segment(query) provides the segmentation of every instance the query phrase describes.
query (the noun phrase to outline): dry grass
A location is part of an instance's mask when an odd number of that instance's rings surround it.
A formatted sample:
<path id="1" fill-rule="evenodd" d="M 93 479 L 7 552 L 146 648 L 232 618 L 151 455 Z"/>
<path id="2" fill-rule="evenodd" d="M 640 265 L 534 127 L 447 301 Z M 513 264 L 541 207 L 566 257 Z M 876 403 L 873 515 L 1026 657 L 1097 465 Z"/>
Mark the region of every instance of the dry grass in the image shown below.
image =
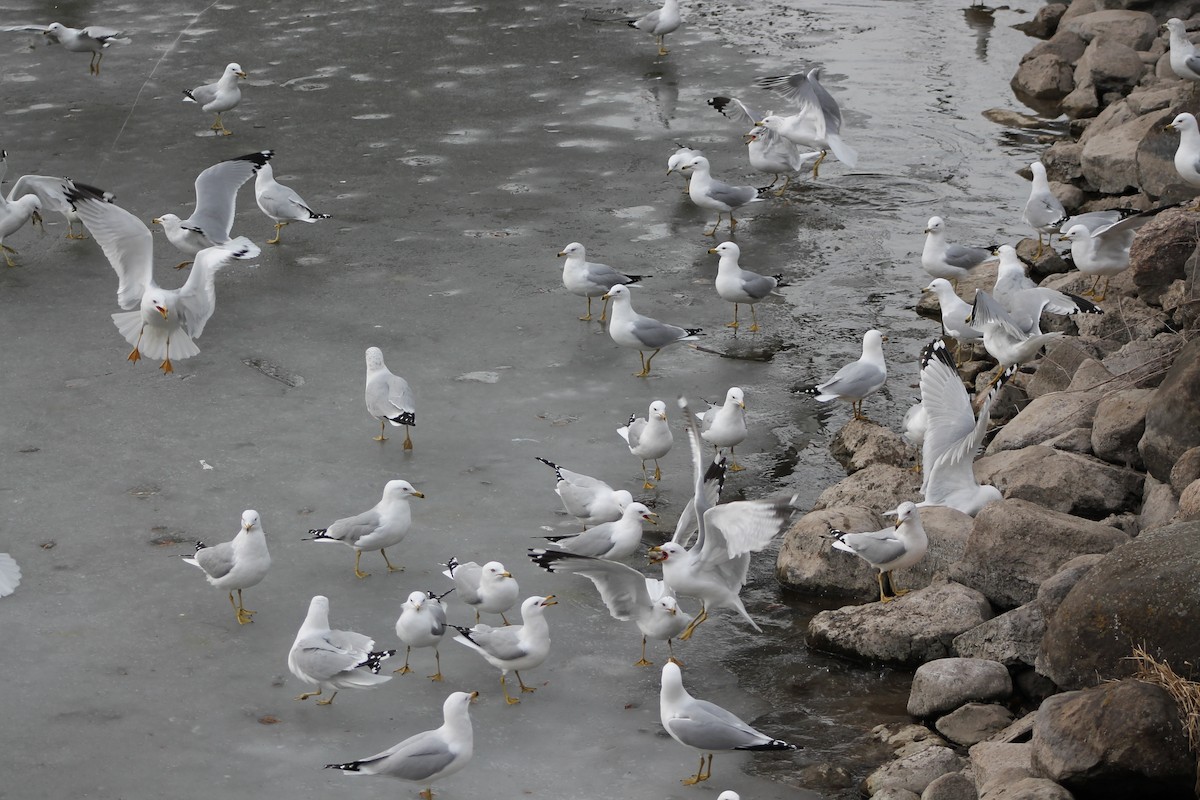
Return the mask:
<path id="1" fill-rule="evenodd" d="M 1182 724 L 1187 734 L 1191 751 L 1200 757 L 1200 683 L 1185 679 L 1176 673 L 1167 662 L 1158 661 L 1142 647 L 1135 645 L 1131 659 L 1136 662 L 1136 670 L 1135 679 L 1159 686 L 1169 693 L 1177 703 Z M 1189 668 L 1193 665 L 1185 663 Z"/>

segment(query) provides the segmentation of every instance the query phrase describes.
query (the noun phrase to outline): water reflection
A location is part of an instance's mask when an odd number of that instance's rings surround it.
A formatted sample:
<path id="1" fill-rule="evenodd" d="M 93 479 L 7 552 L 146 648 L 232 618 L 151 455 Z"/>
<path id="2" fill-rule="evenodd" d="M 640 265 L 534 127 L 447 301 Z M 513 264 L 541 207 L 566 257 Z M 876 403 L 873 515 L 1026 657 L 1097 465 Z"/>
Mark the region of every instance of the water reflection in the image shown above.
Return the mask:
<path id="1" fill-rule="evenodd" d="M 986 62 L 988 58 L 988 45 L 995 23 L 993 14 L 995 9 L 980 5 L 973 5 L 963 10 L 963 16 L 967 25 L 975 35 L 976 40 L 975 55 L 979 61 Z"/>

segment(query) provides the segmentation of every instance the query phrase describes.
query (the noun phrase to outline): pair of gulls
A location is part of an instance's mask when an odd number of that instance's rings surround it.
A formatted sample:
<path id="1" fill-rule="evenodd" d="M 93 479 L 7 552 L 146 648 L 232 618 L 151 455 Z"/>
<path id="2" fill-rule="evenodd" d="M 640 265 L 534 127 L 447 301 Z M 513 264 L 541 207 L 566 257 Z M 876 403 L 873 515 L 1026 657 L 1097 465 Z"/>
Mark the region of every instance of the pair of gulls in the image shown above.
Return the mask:
<path id="1" fill-rule="evenodd" d="M 53 22 L 48 25 L 21 25 L 0 27 L 0 31 L 13 32 L 36 32 L 41 33 L 54 43 L 60 44 L 69 52 L 90 53 L 89 74 L 97 76 L 100 72 L 100 63 L 104 54 L 104 50 L 113 44 L 129 44 L 132 40 L 124 36 L 124 31 L 101 26 L 90 26 L 79 29 L 68 27 L 57 22 Z"/>

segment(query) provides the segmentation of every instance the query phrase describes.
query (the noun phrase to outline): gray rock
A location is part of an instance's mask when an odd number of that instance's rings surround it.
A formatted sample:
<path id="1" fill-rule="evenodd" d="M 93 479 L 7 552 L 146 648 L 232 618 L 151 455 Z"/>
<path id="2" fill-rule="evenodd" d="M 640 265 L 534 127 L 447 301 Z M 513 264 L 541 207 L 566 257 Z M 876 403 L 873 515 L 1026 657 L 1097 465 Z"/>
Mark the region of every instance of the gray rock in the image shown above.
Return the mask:
<path id="1" fill-rule="evenodd" d="M 1176 461 L 1170 472 L 1170 486 L 1177 494 L 1182 493 L 1183 489 L 1195 480 L 1200 477 L 1200 446 L 1187 449 Z"/>
<path id="2" fill-rule="evenodd" d="M 970 764 L 981 800 L 1004 787 L 1033 776 L 1031 761 L 1032 746 L 1028 742 L 1008 743 L 985 741 L 972 746 L 969 751 Z"/>
<path id="3" fill-rule="evenodd" d="M 1046 778 L 1026 777 L 1005 785 L 996 787 L 985 795 L 981 795 L 980 800 L 1074 800 L 1072 793 L 1058 784 Z"/>
<path id="4" fill-rule="evenodd" d="M 986 739 L 1006 728 L 1013 720 L 1013 714 L 1004 705 L 977 703 L 969 703 L 938 719 L 936 726 L 937 730 L 948 739 L 959 745 L 968 747 Z"/>
<path id="5" fill-rule="evenodd" d="M 1082 144 L 1068 140 L 1062 140 L 1054 143 L 1042 153 L 1041 160 L 1046 169 L 1050 180 L 1061 182 L 1073 181 L 1081 176 L 1081 168 L 1080 159 L 1082 151 Z"/>
<path id="6" fill-rule="evenodd" d="M 1039 444 L 1065 432 L 1079 427 L 1090 428 L 1095 411 L 1101 397 L 1099 392 L 1054 392 L 1037 397 L 995 436 L 984 452 L 990 455 L 1009 450 L 1016 450 Z"/>
<path id="7" fill-rule="evenodd" d="M 1047 39 L 1054 34 L 1063 15 L 1067 9 L 1067 5 L 1062 3 L 1053 3 L 1040 7 L 1031 20 L 1012 26 L 1032 37 L 1042 39 Z"/>
<path id="8" fill-rule="evenodd" d="M 810 621 L 806 633 L 806 643 L 813 649 L 863 660 L 910 667 L 951 655 L 953 638 L 992 616 L 992 610 L 984 597 L 978 592 L 955 583 L 945 583 L 912 592 L 886 604 L 877 602 L 862 606 L 851 606 L 820 612 Z"/>
<path id="9" fill-rule="evenodd" d="M 985 659 L 1002 663 L 1010 667 L 1021 665 L 1032 667 L 1035 663 L 1045 629 L 1045 621 L 1041 607 L 1035 603 L 1028 603 L 987 621 L 955 638 L 953 644 L 955 653 L 961 657 Z"/>
<path id="10" fill-rule="evenodd" d="M 1055 449 L 1089 455 L 1091 454 L 1091 428 L 1075 428 L 1046 440 L 1043 445 Z"/>
<path id="11" fill-rule="evenodd" d="M 1137 468 L 1143 467 L 1137 446 L 1145 430 L 1145 418 L 1154 389 L 1129 389 L 1104 394 L 1098 406 L 1092 425 L 1091 441 L 1092 451 L 1097 457 L 1111 463 Z"/>
<path id="12" fill-rule="evenodd" d="M 1063 564 L 1084 553 L 1105 553 L 1129 540 L 1125 534 L 1102 524 L 1047 509 L 1023 500 L 1005 500 L 989 504 L 977 515 L 964 558 L 950 569 L 954 579 L 980 592 L 999 608 L 1011 609 L 1034 600 L 1042 582 L 1056 573 Z"/>
<path id="13" fill-rule="evenodd" d="M 1163 527 L 1172 523 L 1179 508 L 1179 500 L 1173 489 L 1171 484 L 1159 482 L 1152 475 L 1147 475 L 1144 488 L 1142 509 L 1138 522 L 1139 530 L 1143 532 Z"/>
<path id="14" fill-rule="evenodd" d="M 1180 496 L 1175 520 L 1179 522 L 1187 522 L 1200 519 L 1200 478 L 1187 486 Z"/>
<path id="15" fill-rule="evenodd" d="M 1117 10 L 1103 10 L 1062 20 L 1059 30 L 1076 33 L 1084 40 L 1089 42 L 1102 37 L 1121 43 L 1135 51 L 1146 50 L 1158 36 L 1159 23 L 1151 14 L 1139 11 Z"/>
<path id="16" fill-rule="evenodd" d="M 1196 636 L 1195 621 L 1200 613 L 1200 522 L 1184 522 L 1147 532 L 1115 549 L 1078 581 L 1049 620 L 1037 662 L 1037 670 L 1065 689 L 1085 688 L 1105 679 L 1131 676 L 1136 665 L 1129 659 L 1132 643 L 1143 643 L 1154 657 L 1181 668 L 1184 663 L 1200 664 L 1200 637 Z"/>
<path id="17" fill-rule="evenodd" d="M 1049 697 L 1038 710 L 1032 743 L 1031 763 L 1036 772 L 1088 798 L 1127 798 L 1141 795 L 1186 800 L 1192 798 L 1196 763 L 1188 751 L 1188 744 L 1174 699 L 1162 688 L 1132 679 Z"/>
<path id="18" fill-rule="evenodd" d="M 871 736 L 890 747 L 896 752 L 906 749 L 915 744 L 932 744 L 938 746 L 949 746 L 949 743 L 926 726 L 909 722 L 886 723 L 875 726 L 871 731 Z"/>
<path id="19" fill-rule="evenodd" d="M 920 794 L 904 788 L 896 787 L 886 786 L 872 795 L 873 800 L 920 800 Z"/>
<path id="20" fill-rule="evenodd" d="M 785 534 L 777 557 L 776 576 L 780 583 L 790 590 L 812 595 L 846 598 L 867 603 L 878 598 L 877 571 L 861 559 L 847 553 L 833 550 L 828 533 L 830 528 L 853 531 L 876 530 L 883 528 L 883 518 L 873 510 L 852 506 L 840 506 L 836 508 L 810 512 L 796 521 Z"/>
<path id="21" fill-rule="evenodd" d="M 1074 88 L 1073 76 L 1074 72 L 1071 62 L 1056 53 L 1047 52 L 1027 59 L 1023 59 L 1010 83 L 1017 96 L 1039 101 L 1058 101 L 1069 95 Z"/>
<path id="22" fill-rule="evenodd" d="M 1136 49 L 1121 41 L 1102 35 L 1092 39 L 1076 66 L 1074 78 L 1077 89 L 1081 86 L 1092 86 L 1100 97 L 1111 92 L 1116 92 L 1123 97 L 1133 88 L 1146 70 L 1146 66 L 1139 57 Z"/>
<path id="23" fill-rule="evenodd" d="M 1190 87 L 1181 80 L 1176 80 L 1173 85 L 1165 85 L 1161 83 L 1155 83 L 1149 86 L 1140 87 L 1129 93 L 1127 99 L 1133 112 L 1139 115 L 1174 107 L 1188 100 Z"/>
<path id="24" fill-rule="evenodd" d="M 948 773 L 932 781 L 921 795 L 921 800 L 978 800 L 974 778 L 967 770 L 960 772 Z"/>
<path id="25" fill-rule="evenodd" d="M 1087 46 L 1087 42 L 1078 33 L 1060 29 L 1049 39 L 1037 44 L 1022 57 L 1022 61 L 1029 60 L 1047 54 L 1052 54 L 1058 56 L 1065 62 L 1072 65 L 1081 58 Z"/>
<path id="26" fill-rule="evenodd" d="M 1158 388 L 1146 416 L 1146 430 L 1139 444 L 1139 449 L 1148 472 L 1160 481 L 1169 482 L 1172 466 L 1189 449 L 1200 445 L 1200 403 L 1196 402 L 1200 394 L 1200 337 L 1185 345 Z"/>
<path id="27" fill-rule="evenodd" d="M 908 757 L 887 763 L 879 768 L 864 781 L 869 795 L 876 796 L 885 789 L 903 789 L 918 795 L 935 779 L 947 773 L 961 771 L 967 764 L 966 760 L 947 747 L 934 747 Z"/>
<path id="28" fill-rule="evenodd" d="M 911 447 L 898 435 L 886 427 L 870 421 L 850 419 L 833 437 L 829 446 L 831 454 L 847 472 L 851 474 L 876 463 L 900 467 L 912 465 Z"/>
<path id="29" fill-rule="evenodd" d="M 1042 582 L 1038 588 L 1035 600 L 1045 619 L 1052 617 L 1060 605 L 1078 581 L 1105 558 L 1104 554 L 1095 553 L 1078 556 L 1066 562 L 1051 576 Z"/>
<path id="30" fill-rule="evenodd" d="M 1087 358 L 1101 356 L 1101 351 L 1091 342 L 1071 339 L 1052 342 L 1039 362 L 1037 371 L 1025 385 L 1026 391 L 1031 398 L 1036 398 L 1054 391 L 1062 391 L 1066 389 L 1079 365 Z"/>
<path id="31" fill-rule="evenodd" d="M 1047 698 L 1057 693 L 1059 689 L 1051 680 L 1037 673 L 1035 669 L 1031 668 L 1017 671 L 1013 676 L 1014 686 L 1020 697 L 1024 699 L 1024 706 L 1031 705 L 1035 707 Z"/>
<path id="32" fill-rule="evenodd" d="M 1059 106 L 1063 113 L 1072 119 L 1083 119 L 1093 117 L 1101 110 L 1101 104 L 1096 85 L 1092 82 L 1080 84 L 1077 77 L 1075 88 L 1065 97 L 1060 101 Z M 1075 73 L 1078 77 L 1080 71 L 1077 66 Z"/>
<path id="33" fill-rule="evenodd" d="M 1152 304 L 1158 303 L 1161 295 L 1173 281 L 1186 279 L 1185 264 L 1196 250 L 1196 232 L 1200 222 L 1200 215 L 1184 208 L 1178 208 L 1161 212 L 1139 229 L 1130 250 L 1130 273 L 1143 301 Z M 1169 155 L 1172 160 L 1176 147 L 1171 146 Z"/>
<path id="34" fill-rule="evenodd" d="M 997 487 L 1005 498 L 1031 501 L 1047 509 L 1097 519 L 1115 513 L 1134 510 L 1141 500 L 1143 477 L 1142 473 L 1110 464 L 1088 456 L 1044 446 L 1033 446 L 1019 450 L 1003 452 L 981 458 L 975 463 L 975 474 L 980 483 L 989 483 Z"/>
<path id="35" fill-rule="evenodd" d="M 814 510 L 844 506 L 866 506 L 878 513 L 896 508 L 900 503 L 918 496 L 920 491 L 920 476 L 911 470 L 884 464 L 873 464 L 853 474 L 822 492 L 813 506 Z"/>
<path id="36" fill-rule="evenodd" d="M 1141 116 L 1127 100 L 1115 102 L 1103 109 L 1097 117 L 1088 124 L 1086 128 L 1079 136 L 1079 144 L 1084 145 L 1092 139 Z"/>
<path id="37" fill-rule="evenodd" d="M 1012 693 L 1012 684 L 1007 668 L 998 662 L 973 658 L 944 658 L 924 663 L 915 671 L 906 710 L 912 717 L 923 718 L 938 716 L 970 702 L 985 702 L 1008 699 Z"/>
<path id="38" fill-rule="evenodd" d="M 1139 388 L 1150 388 L 1158 386 L 1164 379 L 1168 369 L 1175 361 L 1186 341 L 1186 337 L 1177 333 L 1161 333 L 1149 339 L 1134 340 L 1104 358 L 1102 362 L 1109 371 L 1128 385 Z"/>
<path id="39" fill-rule="evenodd" d="M 1113 387 L 1115 375 L 1100 361 L 1090 358 L 1083 361 L 1079 366 L 1065 392 L 1085 392 L 1099 388 L 1109 391 L 1115 388 L 1121 388 L 1123 384 Z"/>
<path id="40" fill-rule="evenodd" d="M 1168 330 L 1168 315 L 1163 310 L 1150 306 L 1138 298 L 1124 296 L 1127 287 L 1130 294 L 1137 292 L 1131 272 L 1127 270 L 1113 279 L 1106 299 L 1104 314 L 1083 314 L 1073 317 L 1081 335 L 1103 340 L 1099 343 L 1105 352 L 1112 352 L 1133 340 L 1149 338 Z M 1058 281 L 1046 283 L 1049 287 L 1080 295 L 1093 282 L 1080 274 L 1080 279 L 1074 285 Z"/>
<path id="41" fill-rule="evenodd" d="M 1081 156 L 1081 167 L 1084 178 L 1096 191 L 1119 195 L 1127 190 L 1141 188 L 1143 180 L 1139 172 L 1139 159 L 1144 140 L 1161 136 L 1163 128 L 1174 116 L 1169 109 L 1138 116 L 1104 132 L 1104 135 L 1094 135 L 1085 142 Z"/>

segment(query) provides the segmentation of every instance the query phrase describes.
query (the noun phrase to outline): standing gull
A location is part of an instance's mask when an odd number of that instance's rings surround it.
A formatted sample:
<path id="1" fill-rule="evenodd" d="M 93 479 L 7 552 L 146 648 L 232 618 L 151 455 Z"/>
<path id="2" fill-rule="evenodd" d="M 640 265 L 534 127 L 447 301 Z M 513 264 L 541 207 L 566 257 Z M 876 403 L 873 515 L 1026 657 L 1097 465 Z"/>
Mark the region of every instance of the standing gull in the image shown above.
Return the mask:
<path id="1" fill-rule="evenodd" d="M 505 625 L 509 624 L 504 613 L 515 604 L 519 593 L 519 584 L 508 570 L 499 561 L 490 561 L 481 566 L 473 561 L 461 563 L 454 556 L 447 560 L 447 569 L 442 573 L 454 581 L 459 596 L 465 604 L 475 609 L 476 624 L 480 623 L 481 613 L 499 614 Z"/>
<path id="2" fill-rule="evenodd" d="M 616 431 L 626 443 L 631 453 L 639 457 L 642 461 L 644 483 L 643 488 L 647 490 L 655 488 L 655 484 L 649 482 L 646 472 L 646 460 L 653 460 L 655 464 L 654 480 L 661 480 L 661 471 L 658 461 L 670 451 L 673 443 L 673 436 L 667 421 L 666 403 L 656 400 L 651 403 L 646 418 L 641 418 L 632 413 L 626 425 Z"/>
<path id="3" fill-rule="evenodd" d="M 3 243 L 4 238 L 21 228 L 30 219 L 34 225 L 41 224 L 40 210 L 45 201 L 42 197 L 43 192 L 37 191 L 35 186 L 22 186 L 22 181 L 31 176 L 25 176 L 17 181 L 7 198 L 0 194 L 0 249 L 3 253 L 8 267 L 16 267 L 10 255 L 18 252 Z M 7 152 L 0 149 L 0 181 L 7 172 Z M 60 180 L 57 186 L 43 187 L 48 195 L 54 197 L 64 191 Z M 56 206 L 60 204 L 68 205 L 64 199 L 50 204 Z M 27 187 L 31 193 L 23 193 Z"/>
<path id="4" fill-rule="evenodd" d="M 506 676 L 511 671 L 517 676 L 521 692 L 534 692 L 534 688 L 525 686 L 518 670 L 535 668 L 543 663 L 548 655 L 550 644 L 549 628 L 544 616 L 544 609 L 556 603 L 554 596 L 530 596 L 521 605 L 522 624 L 497 628 L 484 624 L 478 624 L 472 628 L 454 626 L 459 635 L 453 640 L 477 652 L 487 661 L 501 671 L 501 684 L 507 704 L 516 704 L 521 701 L 507 693 Z"/>
<path id="5" fill-rule="evenodd" d="M 982 336 L 981 332 L 970 326 L 966 321 L 972 310 L 972 306 L 959 297 L 951 283 L 943 278 L 935 278 L 922 291 L 932 292 L 937 297 L 943 331 L 947 335 L 953 337 L 960 348 L 965 344 L 981 340 Z"/>
<path id="6" fill-rule="evenodd" d="M 395 626 L 396 635 L 406 646 L 405 662 L 403 666 L 394 670 L 394 673 L 406 674 L 412 671 L 409 665 L 409 657 L 413 647 L 421 648 L 430 647 L 434 649 L 437 668 L 436 674 L 428 676 L 434 682 L 441 682 L 443 678 L 440 667 L 439 645 L 448 631 L 446 611 L 440 597 L 432 592 L 413 591 L 403 605 Z"/>
<path id="7" fill-rule="evenodd" d="M 318 595 L 312 598 L 306 617 L 296 636 L 288 655 L 288 668 L 298 679 L 317 686 L 316 691 L 305 692 L 293 699 L 300 701 L 322 694 L 328 688 L 332 693 L 328 698 L 315 701 L 319 705 L 331 705 L 339 690 L 347 688 L 372 688 L 392 679 L 392 675 L 379 675 L 381 662 L 395 654 L 396 650 L 372 651 L 374 640 L 358 632 L 330 629 L 328 614 L 329 602 L 326 597 Z"/>
<path id="8" fill-rule="evenodd" d="M 379 347 L 370 347 L 365 351 L 366 369 L 365 402 L 368 412 L 372 417 L 380 421 L 381 431 L 373 440 L 381 442 L 386 441 L 385 423 L 405 427 L 404 450 L 411 450 L 413 446 L 409 432 L 415 425 L 415 400 L 411 388 L 405 379 L 390 372 L 384 362 L 382 352 Z"/>
<path id="9" fill-rule="evenodd" d="M 1032 183 L 1029 197 L 1023 211 L 1023 220 L 1038 233 L 1038 248 L 1034 258 L 1040 258 L 1044 249 L 1043 238 L 1058 232 L 1060 226 L 1067 216 L 1063 205 L 1052 192 L 1049 185 L 1046 168 L 1040 161 L 1035 161 L 1030 166 L 1032 173 Z"/>
<path id="10" fill-rule="evenodd" d="M 1197 54 L 1195 44 L 1188 39 L 1185 23 L 1177 18 L 1171 18 L 1161 25 L 1169 31 L 1169 60 L 1172 71 L 1179 77 L 1190 82 L 1194 95 L 1197 83 L 1200 82 L 1200 58 Z"/>
<path id="11" fill-rule="evenodd" d="M 709 254 L 719 255 L 718 270 L 714 283 L 715 289 L 721 298 L 734 304 L 734 319 L 726 327 L 738 328 L 740 324 L 738 320 L 738 311 L 739 303 L 749 305 L 752 313 L 752 324 L 748 330 L 756 333 L 759 329 L 756 317 L 755 305 L 770 296 L 782 296 L 775 289 L 789 285 L 784 281 L 783 275 L 767 276 L 743 269 L 739 264 L 740 248 L 736 243 L 726 241 L 709 250 Z"/>
<path id="12" fill-rule="evenodd" d="M 1027 276 L 1025 266 L 1012 246 L 1004 245 L 998 248 L 999 262 L 996 281 L 993 287 L 993 297 L 1005 308 L 1015 323 L 1024 333 L 1033 335 L 1040 333 L 1040 317 L 1043 311 L 1059 315 L 1072 315 L 1080 313 L 1099 314 L 1103 311 L 1093 303 L 1083 298 L 1047 287 L 1040 287 Z"/>
<path id="13" fill-rule="evenodd" d="M 979 290 L 976 294 L 972 315 L 967 321 L 974 327 L 982 331 L 985 350 L 1002 366 L 993 381 L 999 380 L 1005 368 L 1019 365 L 1033 358 L 1043 346 L 1062 336 L 1063 332 L 1030 333 L 1023 330 L 1001 304 L 985 291 Z"/>
<path id="14" fill-rule="evenodd" d="M 328 219 L 331 215 L 316 212 L 290 187 L 280 184 L 274 178 L 271 163 L 263 163 L 257 173 L 255 187 L 256 202 L 262 212 L 274 221 L 275 237 L 266 241 L 270 245 L 280 244 L 282 228 L 294 221 L 302 221 L 310 224 L 322 219 Z"/>
<path id="15" fill-rule="evenodd" d="M 1150 220 L 1161 208 L 1153 211 L 1130 215 L 1107 224 L 1091 228 L 1081 223 L 1065 226 L 1061 238 L 1071 242 L 1072 259 L 1080 272 L 1094 278 L 1092 286 L 1082 293 L 1100 303 L 1105 299 L 1111 278 L 1128 268 L 1130 264 L 1130 250 L 1136 235 L 1137 229 Z M 1102 277 L 1105 281 L 1103 289 L 1097 294 L 1096 290 Z"/>
<path id="16" fill-rule="evenodd" d="M 626 507 L 621 518 L 612 522 L 602 523 L 578 534 L 548 536 L 543 538 L 551 541 L 554 547 L 581 555 L 609 559 L 621 559 L 633 555 L 641 544 L 643 530 L 642 521 L 657 524 L 655 520 L 658 515 L 640 502 L 633 502 Z"/>
<path id="17" fill-rule="evenodd" d="M 605 264 L 586 261 L 586 248 L 578 242 L 571 242 L 558 253 L 558 257 L 566 259 L 563 265 L 562 281 L 565 288 L 572 293 L 587 298 L 587 314 L 578 319 L 589 322 L 592 318 L 591 302 L 593 297 L 603 297 L 615 285 L 637 285 L 646 276 L 638 275 L 626 275 Z M 603 304 L 599 321 L 605 323 L 608 305 L 607 298 Z"/>
<path id="18" fill-rule="evenodd" d="M 690 174 L 681 172 L 681 167 L 696 157 L 704 155 L 702 151 L 676 142 L 676 150 L 671 156 L 668 161 L 668 175 L 674 172 L 679 172 L 684 178 L 685 182 L 684 195 L 688 194 L 688 187 L 690 184 Z"/>
<path id="19" fill-rule="evenodd" d="M 732 472 L 740 471 L 745 468 L 736 463 L 734 448 L 745 440 L 748 434 L 745 417 L 745 403 L 743 390 L 738 387 L 730 387 L 727 391 L 724 404 L 712 406 L 697 416 L 701 420 L 700 437 L 714 445 L 718 452 L 725 448 L 729 448 L 729 461 L 728 470 Z"/>
<path id="20" fill-rule="evenodd" d="M 672 640 L 686 629 L 689 620 L 679 613 L 677 601 L 666 589 L 664 582 L 646 577 L 636 570 L 614 561 L 555 550 L 530 549 L 530 556 L 534 563 L 550 572 L 565 572 L 579 574 L 593 582 L 612 618 L 622 621 L 633 620 L 642 634 L 641 657 L 633 666 L 652 666 L 653 662 L 647 660 L 645 651 L 647 638 L 668 642 L 670 661 L 679 664 L 674 655 Z"/>
<path id="21" fill-rule="evenodd" d="M 8 32 L 21 31 L 41 32 L 70 52 L 88 52 L 92 54 L 89 66 L 89 74 L 96 75 L 100 74 L 100 63 L 103 57 L 103 50 L 113 44 L 128 44 L 132 41 L 123 35 L 123 31 L 100 26 L 90 26 L 80 29 L 72 28 L 53 22 L 47 26 L 33 25 L 7 26 L 0 29 Z"/>
<path id="22" fill-rule="evenodd" d="M 411 509 L 409 503 L 410 497 L 425 498 L 424 494 L 418 491 L 406 480 L 391 480 L 385 485 L 381 500 L 371 509 L 354 516 L 337 520 L 326 528 L 309 530 L 311 541 L 339 542 L 355 549 L 355 576 L 361 579 L 370 576 L 359 568 L 361 555 L 364 550 L 379 550 L 385 561 L 389 573 L 403 569 L 392 565 L 386 554 L 386 547 L 399 544 L 408 533 L 411 526 Z"/>
<path id="23" fill-rule="evenodd" d="M 821 68 L 815 68 L 806 73 L 795 73 L 790 75 L 761 77 L 754 81 L 757 87 L 776 92 L 799 104 L 797 112 L 789 116 L 769 115 L 757 123 L 800 145 L 813 148 L 821 152 L 813 166 L 813 177 L 817 178 L 819 167 L 829 152 L 851 169 L 857 165 L 858 153 L 844 141 L 841 135 L 843 120 L 839 105 L 820 83 Z"/>
<path id="24" fill-rule="evenodd" d="M 1180 140 L 1174 156 L 1174 164 L 1177 172 L 1183 181 L 1196 188 L 1200 188 L 1200 130 L 1195 116 L 1187 111 L 1177 115 L 1165 128 L 1179 132 Z M 1200 208 L 1199 202 L 1191 210 Z"/>
<path id="25" fill-rule="evenodd" d="M 757 197 L 758 191 L 754 186 L 734 186 L 712 178 L 709 160 L 699 155 L 680 167 L 680 171 L 691 175 L 688 189 L 690 199 L 700 208 L 717 211 L 717 219 L 712 229 L 704 232 L 705 236 L 715 236 L 723 213 L 729 213 L 729 229 L 732 234 L 738 223 L 732 212 L 752 202 L 761 202 L 762 198 Z"/>
<path id="26" fill-rule="evenodd" d="M 615 285 L 603 297 L 613 300 L 613 312 L 609 327 L 610 338 L 618 345 L 638 349 L 643 370 L 633 375 L 644 378 L 649 375 L 651 362 L 661 349 L 678 342 L 695 340 L 703 331 L 699 328 L 682 328 L 639 314 L 632 309 L 630 291 L 623 285 Z M 645 350 L 654 350 L 648 358 L 645 354 Z"/>
<path id="27" fill-rule="evenodd" d="M 638 30 L 654 35 L 659 49 L 658 54 L 663 57 L 669 53 L 665 45 L 665 36 L 678 29 L 682 21 L 678 6 L 678 0 L 664 0 L 662 7 L 639 18 L 627 22 L 629 26 Z"/>
<path id="28" fill-rule="evenodd" d="M 840 399 L 851 403 L 854 419 L 866 419 L 862 412 L 862 403 L 865 398 L 883 386 L 886 381 L 886 367 L 882 349 L 883 335 L 877 330 L 869 330 L 864 336 L 860 360 L 842 367 L 830 380 L 798 389 L 803 392 L 814 396 L 820 402 L 828 402 L 835 399 Z"/>
<path id="29" fill-rule="evenodd" d="M 164 214 L 151 220 L 153 224 L 161 224 L 168 239 L 176 248 L 188 255 L 196 253 L 201 249 L 228 242 L 236 209 L 236 196 L 240 187 L 271 159 L 273 151 L 265 150 L 220 162 L 203 170 L 194 181 L 195 207 L 186 221 L 173 214 Z M 181 268 L 192 262 L 184 261 L 176 267 Z"/>
<path id="30" fill-rule="evenodd" d="M 197 567 L 204 572 L 209 583 L 215 587 L 227 591 L 239 624 L 250 623 L 255 612 L 244 608 L 242 600 L 242 590 L 259 584 L 272 564 L 258 512 L 246 509 L 241 515 L 241 528 L 231 541 L 209 546 L 200 541 L 195 542 L 195 554 L 181 557 L 184 561 Z M 236 588 L 238 599 L 234 602 L 233 592 Z"/>
<path id="31" fill-rule="evenodd" d="M 381 775 L 427 785 L 418 793 L 425 800 L 433 800 L 432 782 L 460 771 L 473 756 L 473 729 L 469 714 L 469 705 L 478 696 L 478 692 L 453 692 L 443 703 L 443 725 L 437 729 L 419 733 L 378 754 L 351 762 L 325 765 L 327 769 L 336 769 L 348 774 Z"/>
<path id="32" fill-rule="evenodd" d="M 735 751 L 798 750 L 798 746 L 771 737 L 755 729 L 732 713 L 713 703 L 695 698 L 688 693 L 683 685 L 680 666 L 669 662 L 663 666 L 660 693 L 660 720 L 667 733 L 680 744 L 701 751 L 700 764 L 696 775 L 682 780 L 684 785 L 693 785 L 710 778 L 713 754 L 717 751 Z"/>
<path id="33" fill-rule="evenodd" d="M 946 239 L 944 219 L 935 216 L 930 218 L 924 231 L 926 235 L 922 256 L 922 265 L 926 272 L 935 278 L 943 278 L 955 285 L 973 269 L 991 258 L 996 246 L 976 247 L 948 243 Z"/>
<path id="34" fill-rule="evenodd" d="M 878 570 L 877 579 L 880 591 L 880 602 L 889 602 L 899 595 L 906 594 L 907 590 L 894 588 L 890 574 L 893 570 L 906 568 L 917 563 L 925 556 L 928 545 L 927 537 L 922 525 L 917 505 L 910 501 L 901 504 L 895 512 L 897 522 L 894 526 L 873 532 L 849 533 L 830 528 L 830 535 L 834 537 L 833 548 L 857 555 Z"/>
<path id="35" fill-rule="evenodd" d="M 555 470 L 556 478 L 555 491 L 558 495 L 566 512 L 580 520 L 584 526 L 617 520 L 621 517 L 626 506 L 632 502 L 632 495 L 626 490 L 614 490 L 606 483 L 596 478 L 568 470 L 542 457 L 534 457 L 540 462 Z"/>
<path id="36" fill-rule="evenodd" d="M 199 86 L 189 90 L 183 90 L 184 102 L 199 103 L 206 112 L 215 113 L 216 119 L 210 129 L 227 136 L 233 133 L 224 127 L 221 114 L 234 108 L 240 103 L 241 93 L 238 80 L 248 77 L 238 63 L 229 63 L 218 80 L 214 83 Z"/>

